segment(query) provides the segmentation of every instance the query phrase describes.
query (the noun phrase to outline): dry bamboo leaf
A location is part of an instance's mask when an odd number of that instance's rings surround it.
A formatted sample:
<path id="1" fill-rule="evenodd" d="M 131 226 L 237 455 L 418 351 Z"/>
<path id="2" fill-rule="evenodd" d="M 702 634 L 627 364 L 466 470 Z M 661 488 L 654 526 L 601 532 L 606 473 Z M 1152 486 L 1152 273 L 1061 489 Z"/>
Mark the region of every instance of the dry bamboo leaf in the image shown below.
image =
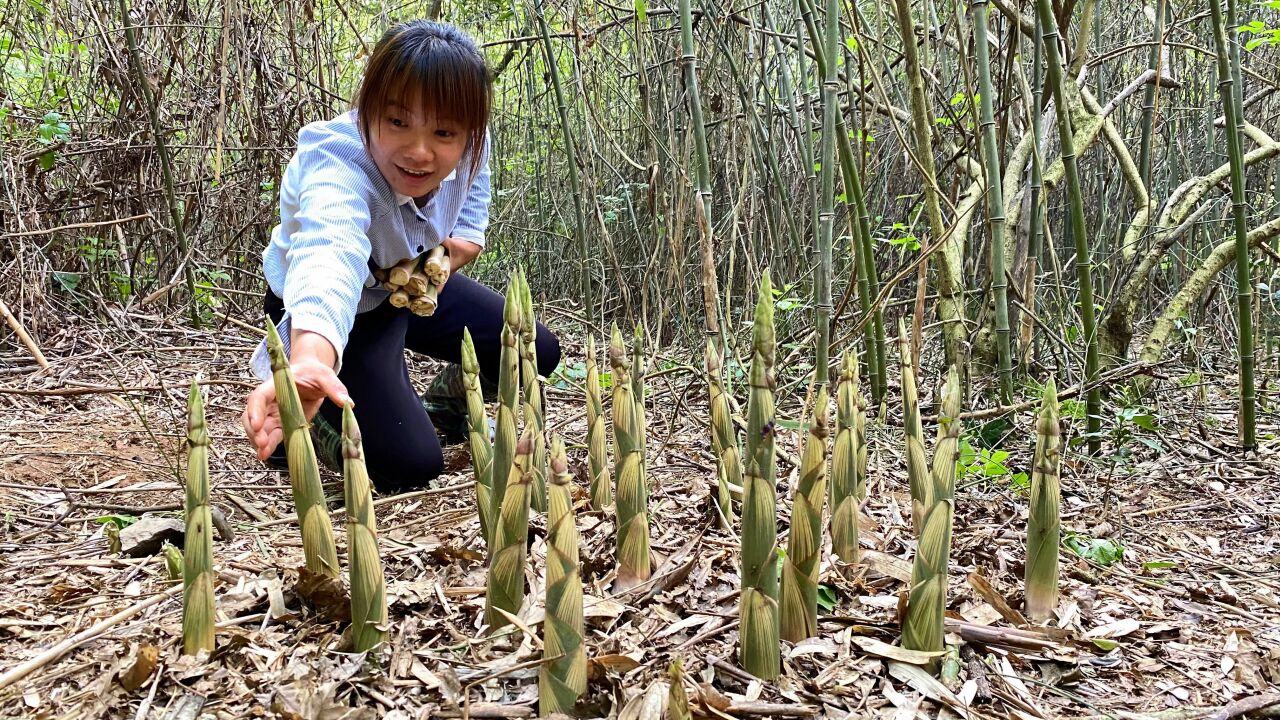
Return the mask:
<path id="1" fill-rule="evenodd" d="M 921 668 L 914 665 L 893 661 L 888 661 L 888 669 L 891 676 L 905 683 L 930 699 L 948 706 L 963 718 L 968 718 L 968 709 L 955 694 L 934 677 Z"/>
<path id="2" fill-rule="evenodd" d="M 945 652 L 934 652 L 918 651 L 888 644 L 874 638 L 863 636 L 852 636 L 851 641 L 865 652 L 878 657 L 921 666 L 928 665 L 933 659 L 942 656 Z"/>
<path id="3" fill-rule="evenodd" d="M 911 583 L 911 563 L 902 559 L 874 550 L 863 550 L 862 559 L 869 569 L 882 575 L 890 577 L 904 583 Z"/>
<path id="4" fill-rule="evenodd" d="M 127 691 L 131 692 L 143 686 L 155 670 L 157 663 L 159 651 L 154 645 L 144 644 L 137 651 L 134 661 L 128 670 L 121 674 L 119 678 L 121 684 Z"/>
<path id="5" fill-rule="evenodd" d="M 612 654 L 606 654 L 589 658 L 590 663 L 615 673 L 624 674 L 641 667 L 641 663 L 635 658 L 628 655 Z"/>
<path id="6" fill-rule="evenodd" d="M 1137 620 L 1130 618 L 1125 618 L 1118 621 L 1106 624 L 1093 629 L 1083 634 L 1083 639 L 1090 640 L 1102 638 L 1111 638 L 1122 637 L 1133 633 L 1140 629 L 1141 625 Z"/>

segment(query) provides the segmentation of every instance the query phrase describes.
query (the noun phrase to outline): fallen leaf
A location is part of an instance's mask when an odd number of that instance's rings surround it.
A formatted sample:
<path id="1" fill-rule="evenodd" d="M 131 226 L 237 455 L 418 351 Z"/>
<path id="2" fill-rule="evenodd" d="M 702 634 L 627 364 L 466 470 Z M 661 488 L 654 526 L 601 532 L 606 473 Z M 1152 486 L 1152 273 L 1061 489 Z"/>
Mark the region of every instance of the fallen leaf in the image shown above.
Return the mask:
<path id="1" fill-rule="evenodd" d="M 945 654 L 940 651 L 929 652 L 912 650 L 898 646 L 894 646 L 871 637 L 861 636 L 854 636 L 850 640 L 865 652 L 878 657 L 916 665 L 928 665 L 933 659 Z"/>
<path id="2" fill-rule="evenodd" d="M 1098 627 L 1085 633 L 1082 638 L 1092 640 L 1098 638 L 1113 638 L 1126 636 L 1140 629 L 1141 625 L 1137 620 L 1130 618 L 1126 618 L 1121 620 Z"/>
<path id="3" fill-rule="evenodd" d="M 144 644 L 137 651 L 134 661 L 128 670 L 121 674 L 119 678 L 121 684 L 127 691 L 132 692 L 145 684 L 156 668 L 159 651 L 154 645 Z"/>
<path id="4" fill-rule="evenodd" d="M 298 580 L 294 589 L 296 593 L 314 607 L 319 614 L 331 622 L 350 622 L 350 599 L 346 588 L 341 579 L 311 572 L 306 567 L 300 567 Z"/>
<path id="5" fill-rule="evenodd" d="M 624 674 L 641 667 L 641 663 L 628 655 L 612 654 L 602 655 L 589 658 L 591 663 L 613 672 Z"/>

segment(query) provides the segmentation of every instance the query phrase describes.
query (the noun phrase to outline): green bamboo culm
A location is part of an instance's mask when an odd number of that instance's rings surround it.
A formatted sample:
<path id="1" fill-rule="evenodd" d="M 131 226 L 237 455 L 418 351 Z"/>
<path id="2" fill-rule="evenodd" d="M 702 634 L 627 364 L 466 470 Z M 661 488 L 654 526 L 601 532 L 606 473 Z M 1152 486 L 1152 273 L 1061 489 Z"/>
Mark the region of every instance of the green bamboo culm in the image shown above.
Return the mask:
<path id="1" fill-rule="evenodd" d="M 761 278 L 753 326 L 743 499 L 740 622 L 740 660 L 743 668 L 761 679 L 772 680 L 778 676 L 780 668 L 780 639 L 778 597 L 777 554 L 776 474 L 774 396 L 776 384 L 774 374 L 776 340 L 773 319 L 773 294 L 768 269 Z"/>
<path id="2" fill-rule="evenodd" d="M 587 685 L 586 653 L 584 643 L 583 589 L 580 576 L 579 545 L 571 491 L 572 482 L 563 442 L 557 435 L 552 441 L 549 463 L 550 467 L 547 532 L 547 564 L 546 569 L 544 637 L 544 657 L 551 659 L 539 668 L 539 712 L 544 716 L 553 713 L 570 713 L 578 697 L 585 692 Z"/>
<path id="3" fill-rule="evenodd" d="M 594 291 L 590 240 L 587 231 L 587 215 L 577 159 L 575 136 L 561 78 L 561 66 L 552 46 L 552 36 L 545 18 L 542 0 L 536 0 L 534 8 L 544 55 L 544 71 L 549 75 L 556 102 L 569 176 L 571 194 L 574 208 L 575 234 L 579 251 L 580 294 L 587 316 L 592 317 L 596 311 Z"/>
<path id="4" fill-rule="evenodd" d="M 540 513 L 545 513 L 547 509 L 547 453 L 544 430 L 545 420 L 541 381 L 538 374 L 536 347 L 536 318 L 533 311 L 532 296 L 525 272 L 521 270 L 517 273 L 521 306 L 521 338 L 520 353 L 525 427 L 532 430 L 534 443 L 532 461 L 533 482 L 531 504 L 532 509 Z"/>
<path id="5" fill-rule="evenodd" d="M 692 715 L 684 683 L 685 677 L 682 660 L 678 657 L 672 660 L 668 672 L 669 681 L 668 706 L 667 720 L 692 720 Z"/>
<path id="6" fill-rule="evenodd" d="M 1040 140 L 1042 136 L 1042 114 L 1038 109 L 1042 107 L 1044 76 L 1042 70 L 1043 40 L 1037 15 L 1033 40 L 1032 74 L 1033 78 L 1031 124 L 1032 142 L 1029 220 L 1029 249 L 1027 259 L 1026 274 L 1023 281 L 1023 298 L 1026 308 L 1021 314 L 1020 347 L 1023 365 L 1028 366 L 1033 356 L 1036 303 L 1036 276 L 1044 238 L 1042 203 L 1041 199 L 1043 185 Z"/>
<path id="7" fill-rule="evenodd" d="M 899 348 L 902 372 L 902 387 L 907 471 L 911 498 L 913 527 L 918 536 L 922 532 L 921 520 L 925 510 L 925 502 L 928 496 L 929 472 L 924 446 L 923 433 L 919 411 L 918 392 L 910 346 L 904 321 L 899 318 Z"/>
<path id="8" fill-rule="evenodd" d="M 1230 170 L 1233 220 L 1236 245 L 1236 266 L 1240 409 L 1240 439 L 1243 449 L 1252 450 L 1257 448 L 1255 425 L 1256 393 L 1254 378 L 1254 335 L 1252 317 L 1253 288 L 1251 280 L 1245 190 L 1245 175 L 1241 137 L 1244 126 L 1241 92 L 1242 82 L 1237 42 L 1229 43 L 1225 33 L 1222 2 L 1210 2 L 1217 55 L 1217 69 L 1220 97 L 1225 110 L 1227 145 Z M 1236 29 L 1235 0 L 1227 0 L 1228 26 Z"/>
<path id="9" fill-rule="evenodd" d="M 520 380 L 520 337 L 521 307 L 517 279 L 513 276 L 508 283 L 504 307 L 504 324 L 500 335 L 501 347 L 500 352 L 498 402 L 491 469 L 492 503 L 489 515 L 490 533 L 495 534 L 507 483 L 515 456 L 517 440 L 517 409 Z M 491 557 L 496 548 L 495 539 L 491 537 L 488 542 Z"/>
<path id="10" fill-rule="evenodd" d="M 794 643 L 817 635 L 817 596 L 819 563 L 823 545 L 822 520 L 824 503 L 827 492 L 827 452 L 829 395 L 826 385 L 819 384 L 801 462 L 800 477 L 794 489 L 790 529 L 786 554 L 783 561 L 780 606 L 780 637 Z"/>
<path id="11" fill-rule="evenodd" d="M 1156 0 L 1152 45 L 1149 52 L 1148 69 L 1156 73 L 1154 80 L 1148 84 L 1144 92 L 1140 125 L 1141 135 L 1139 150 L 1139 172 L 1145 186 L 1151 188 L 1151 153 L 1153 134 L 1153 125 L 1156 95 L 1160 83 L 1168 69 L 1158 67 L 1161 61 L 1164 27 L 1167 11 L 1167 0 Z"/>
<path id="12" fill-rule="evenodd" d="M 832 511 L 830 525 L 833 552 L 845 563 L 855 563 L 860 561 L 859 536 L 859 507 L 865 496 L 867 453 L 865 438 L 865 400 L 859 391 L 859 369 L 856 352 L 849 351 L 842 359 L 837 391 L 837 431 L 833 444 L 830 486 Z"/>
<path id="13" fill-rule="evenodd" d="M 1027 533 L 1027 558 L 1025 566 L 1025 609 L 1028 617 L 1035 622 L 1049 621 L 1058 604 L 1059 592 L 1060 493 L 1061 436 L 1056 388 L 1051 377 L 1044 387 L 1042 403 L 1036 422 L 1036 438 Z"/>
<path id="14" fill-rule="evenodd" d="M 267 344 L 286 450 L 292 493 L 301 529 L 305 562 L 308 571 L 332 578 L 339 577 L 339 567 L 332 528 L 320 479 L 319 467 L 309 428 L 281 339 L 274 324 L 267 319 Z"/>
<path id="15" fill-rule="evenodd" d="M 736 432 L 732 419 L 729 397 L 725 391 L 722 379 L 723 362 L 714 339 L 708 339 L 705 356 L 710 408 L 713 452 L 717 463 L 717 484 L 716 503 L 721 525 L 724 529 L 731 529 L 735 523 L 735 515 L 732 502 L 731 487 L 741 488 L 742 482 L 741 453 Z"/>
<path id="16" fill-rule="evenodd" d="M 909 649 L 930 652 L 944 650 L 944 614 L 947 598 L 947 574 L 951 541 L 956 464 L 955 460 L 962 423 L 959 418 L 961 400 L 959 376 L 954 366 L 949 369 L 946 384 L 943 388 L 937 440 L 930 483 L 926 483 L 926 495 L 922 499 L 923 515 L 916 524 L 918 541 L 906 613 L 902 630 L 902 646 Z"/>
<path id="17" fill-rule="evenodd" d="M 490 555 L 485 620 L 491 632 L 503 627 L 509 622 L 498 609 L 516 616 L 520 610 L 524 596 L 532 477 L 531 467 L 534 442 L 531 432 L 526 428 L 516 446 L 515 458 L 509 468 L 509 472 L 499 513 L 495 516 L 494 541 Z"/>
<path id="18" fill-rule="evenodd" d="M 830 317 L 833 309 L 831 285 L 832 281 L 832 243 L 835 214 L 836 136 L 838 129 L 837 119 L 840 113 L 839 100 L 840 87 L 835 59 L 838 46 L 840 18 L 840 0 L 827 0 L 823 40 L 824 58 L 821 98 L 823 115 L 821 132 L 819 201 L 816 243 L 818 254 L 814 286 L 814 319 L 816 335 L 815 360 L 816 384 L 825 387 L 829 381 Z"/>
<path id="19" fill-rule="evenodd" d="M 616 576 L 616 589 L 623 592 L 648 580 L 651 572 L 650 561 L 647 488 L 644 482 L 643 462 L 640 447 L 640 432 L 635 426 L 640 416 L 634 408 L 634 386 L 631 380 L 628 360 L 621 332 L 614 322 L 611 331 L 609 357 L 612 373 L 612 399 L 617 517 L 618 521 L 616 558 L 618 564 Z"/>
<path id="20" fill-rule="evenodd" d="M 377 646 L 383 639 L 388 620 L 385 579 L 378 546 L 375 514 L 373 509 L 372 488 L 365 462 L 361 434 L 354 415 L 352 403 L 348 402 L 343 408 L 342 447 L 344 471 L 344 494 L 347 522 L 350 583 L 351 637 L 355 652 L 365 652 Z"/>
<path id="21" fill-rule="evenodd" d="M 1078 172 L 1071 113 L 1064 110 L 1071 107 L 1067 95 L 1067 83 L 1059 50 L 1059 33 L 1050 0 L 1036 0 L 1036 8 L 1039 19 L 1047 67 L 1047 79 L 1056 107 L 1060 109 L 1056 114 L 1069 206 L 1069 227 L 1074 242 L 1079 285 L 1078 299 L 1086 345 L 1086 365 L 1085 380 L 1090 386 L 1086 398 L 1088 450 L 1092 456 L 1101 451 L 1101 389 L 1097 381 L 1100 372 L 1098 339 L 1096 327 L 1092 272 L 1093 263 L 1087 237 L 1083 204 L 1083 193 Z"/>
<path id="22" fill-rule="evenodd" d="M 719 297 L 714 250 L 714 226 L 711 213 L 712 186 L 709 155 L 699 87 L 698 58 L 695 50 L 692 26 L 691 0 L 678 0 L 678 10 L 680 19 L 682 76 L 690 114 L 690 126 L 694 134 L 696 199 L 693 203 L 699 236 L 700 277 L 703 294 L 706 329 L 709 335 L 718 336 L 720 332 L 719 315 Z"/>
<path id="23" fill-rule="evenodd" d="M 981 141 L 986 182 L 987 215 L 991 241 L 991 259 L 992 289 L 994 297 L 1001 403 L 1008 405 L 1012 403 L 1013 386 L 1009 315 L 1008 310 L 1008 281 L 1005 269 L 1005 214 L 999 149 L 997 141 L 993 105 L 993 85 L 991 79 L 987 24 L 988 0 L 972 0 L 974 43 L 978 73 Z"/>
<path id="24" fill-rule="evenodd" d="M 877 403 L 882 402 L 887 382 L 886 344 L 882 308 L 874 303 L 879 291 L 879 280 L 876 273 L 870 216 L 865 200 L 859 168 L 855 160 L 850 131 L 842 113 L 836 111 L 835 142 L 850 220 L 853 259 L 860 304 L 863 311 L 864 340 L 868 351 L 867 362 L 873 397 Z M 835 29 L 828 23 L 820 37 L 813 16 L 813 3 L 801 0 L 798 10 L 811 38 L 818 71 L 824 78 L 828 77 L 827 63 L 827 33 Z M 803 55 L 799 59 L 803 69 Z M 826 119 L 824 103 L 824 124 Z"/>
<path id="25" fill-rule="evenodd" d="M 214 575 L 212 565 L 212 525 L 210 501 L 208 458 L 210 439 L 205 419 L 203 399 L 195 380 L 190 385 L 188 400 L 188 425 L 187 429 L 188 461 L 185 494 L 185 538 L 182 562 L 183 594 L 183 653 L 193 656 L 201 651 L 212 651 L 215 647 Z"/>
<path id="26" fill-rule="evenodd" d="M 493 491 L 492 482 L 493 460 L 493 448 L 489 433 L 486 408 L 480 383 L 480 371 L 473 340 L 468 329 L 464 327 L 461 355 L 464 383 L 466 391 L 470 449 L 475 482 L 476 499 L 482 536 L 487 544 L 491 537 L 491 514 L 493 510 Z"/>
<path id="27" fill-rule="evenodd" d="M 613 503 L 612 487 L 608 471 L 607 438 L 602 400 L 594 335 L 588 333 L 586 350 L 587 356 L 586 386 L 587 390 L 587 422 L 588 458 L 590 478 L 589 486 L 592 509 L 599 511 Z"/>

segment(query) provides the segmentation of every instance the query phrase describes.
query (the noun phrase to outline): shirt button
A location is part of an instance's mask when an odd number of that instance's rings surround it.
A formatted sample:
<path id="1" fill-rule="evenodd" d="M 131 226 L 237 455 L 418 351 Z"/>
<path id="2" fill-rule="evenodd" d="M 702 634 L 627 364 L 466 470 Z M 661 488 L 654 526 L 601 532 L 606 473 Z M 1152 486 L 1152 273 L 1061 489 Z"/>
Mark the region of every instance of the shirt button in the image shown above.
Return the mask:
<path id="1" fill-rule="evenodd" d="M 424 251 L 424 246 L 419 245 L 416 250 L 420 253 Z"/>

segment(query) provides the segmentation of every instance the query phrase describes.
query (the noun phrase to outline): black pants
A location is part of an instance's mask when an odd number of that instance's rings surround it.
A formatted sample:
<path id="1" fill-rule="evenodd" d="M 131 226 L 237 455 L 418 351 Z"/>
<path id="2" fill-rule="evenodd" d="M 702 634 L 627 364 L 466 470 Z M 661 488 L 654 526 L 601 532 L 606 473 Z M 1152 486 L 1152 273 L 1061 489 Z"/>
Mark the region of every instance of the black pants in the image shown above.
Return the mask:
<path id="1" fill-rule="evenodd" d="M 470 331 L 483 378 L 496 382 L 499 370 L 504 297 L 465 275 L 452 274 L 440 292 L 435 314 L 424 318 L 385 302 L 371 311 L 357 315 L 343 355 L 339 377 L 354 402 L 354 412 L 362 433 L 366 464 L 372 481 L 381 493 L 423 487 L 443 471 L 442 451 L 435 429 L 411 383 L 404 353 L 404 349 L 453 363 L 460 363 L 463 328 Z M 540 322 L 535 333 L 539 374 L 549 376 L 559 364 L 561 354 L 558 339 Z M 268 289 L 263 309 L 278 324 L 284 312 L 283 301 Z M 335 428 L 341 428 L 341 409 L 326 399 L 318 412 Z"/>

